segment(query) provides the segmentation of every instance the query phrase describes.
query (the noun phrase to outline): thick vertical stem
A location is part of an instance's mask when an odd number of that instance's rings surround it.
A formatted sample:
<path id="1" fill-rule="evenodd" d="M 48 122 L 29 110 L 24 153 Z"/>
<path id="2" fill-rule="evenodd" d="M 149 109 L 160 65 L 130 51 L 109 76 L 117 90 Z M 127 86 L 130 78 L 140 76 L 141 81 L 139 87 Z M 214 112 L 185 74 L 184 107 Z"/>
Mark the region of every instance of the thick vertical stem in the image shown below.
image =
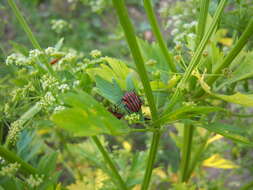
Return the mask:
<path id="1" fill-rule="evenodd" d="M 154 121 L 158 119 L 158 114 L 156 108 L 154 99 L 147 74 L 144 63 L 135 35 L 134 29 L 130 20 L 127 10 L 126 6 L 125 8 L 124 0 L 113 0 L 113 3 L 117 13 L 120 22 L 125 34 L 126 39 L 130 48 L 132 56 L 133 56 L 137 70 L 138 73 L 141 79 L 142 84 L 144 88 L 144 91 L 148 101 L 149 106 L 151 111 L 152 119 Z M 160 136 L 160 133 L 156 132 L 154 132 L 150 151 L 147 163 L 148 164 L 146 169 L 144 178 L 142 186 L 142 190 L 146 190 L 147 189 L 149 185 L 153 167 L 155 160 L 158 148 Z M 153 127 L 160 128 L 160 127 L 161 126 L 157 125 Z"/>
<path id="2" fill-rule="evenodd" d="M 168 64 L 172 72 L 177 72 L 175 64 L 174 64 L 172 56 L 169 51 L 166 44 L 164 39 L 163 38 L 162 34 L 159 28 L 159 26 L 152 7 L 150 0 L 144 0 L 144 7 L 150 23 L 152 28 L 152 30 L 156 38 L 164 56 L 165 57 Z"/>
<path id="3" fill-rule="evenodd" d="M 96 145 L 103 156 L 103 157 L 105 161 L 108 165 L 110 168 L 112 172 L 112 173 L 117 180 L 118 182 L 119 183 L 115 185 L 117 185 L 123 190 L 127 190 L 127 187 L 125 183 L 119 174 L 116 167 L 115 166 L 115 165 L 109 156 L 107 152 L 103 147 L 103 146 L 99 140 L 96 136 L 93 136 L 92 139 Z"/>
<path id="4" fill-rule="evenodd" d="M 194 129 L 193 125 L 185 125 L 184 128 L 184 139 L 182 152 L 181 169 L 181 176 L 180 180 L 181 182 L 185 182 L 186 181 L 187 173 L 189 167 L 191 155 L 192 139 L 194 131 Z"/>

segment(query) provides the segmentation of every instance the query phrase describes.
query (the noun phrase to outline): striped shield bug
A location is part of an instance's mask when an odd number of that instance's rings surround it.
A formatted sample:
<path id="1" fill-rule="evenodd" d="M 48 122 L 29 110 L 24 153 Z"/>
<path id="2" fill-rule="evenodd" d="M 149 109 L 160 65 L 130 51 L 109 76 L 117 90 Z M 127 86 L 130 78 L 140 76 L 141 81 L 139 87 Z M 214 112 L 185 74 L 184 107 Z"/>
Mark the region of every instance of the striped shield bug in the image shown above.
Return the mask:
<path id="1" fill-rule="evenodd" d="M 139 111 L 141 108 L 142 104 L 142 100 L 140 98 L 135 92 L 131 91 L 132 92 L 126 92 L 122 98 L 121 101 L 124 105 L 124 107 L 128 110 L 126 111 L 133 112 L 139 112 Z"/>

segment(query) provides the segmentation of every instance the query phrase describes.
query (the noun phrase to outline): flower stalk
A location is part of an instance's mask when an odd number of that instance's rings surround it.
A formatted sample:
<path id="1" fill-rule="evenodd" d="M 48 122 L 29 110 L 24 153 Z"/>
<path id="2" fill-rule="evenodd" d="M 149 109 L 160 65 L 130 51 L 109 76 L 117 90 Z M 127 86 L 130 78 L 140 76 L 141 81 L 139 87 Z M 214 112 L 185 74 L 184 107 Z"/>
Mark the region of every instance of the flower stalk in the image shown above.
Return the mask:
<path id="1" fill-rule="evenodd" d="M 92 137 L 91 137 L 94 142 L 103 156 L 104 159 L 106 163 L 107 163 L 111 170 L 113 175 L 118 182 L 118 184 L 115 184 L 122 190 L 127 190 L 127 187 L 125 183 L 118 172 L 118 171 L 106 150 L 103 147 L 103 146 L 99 140 L 98 137 L 94 136 Z"/>
<path id="2" fill-rule="evenodd" d="M 113 3 L 119 19 L 121 25 L 124 31 L 125 36 L 127 41 L 132 55 L 135 62 L 136 68 L 141 80 L 142 84 L 143 85 L 145 94 L 147 98 L 151 113 L 152 119 L 154 121 L 158 119 L 158 115 L 154 99 L 149 81 L 147 73 L 145 68 L 144 61 L 139 48 L 136 38 L 133 26 L 130 20 L 127 9 L 125 5 L 124 0 L 113 0 Z M 145 173 L 144 178 L 141 189 L 144 190 L 148 189 L 152 173 L 154 162 L 155 164 L 155 159 L 157 154 L 160 137 L 160 132 L 158 131 L 153 133 L 152 141 L 148 159 L 147 163 L 147 167 Z M 160 126 L 156 124 L 155 128 L 160 128 Z"/>

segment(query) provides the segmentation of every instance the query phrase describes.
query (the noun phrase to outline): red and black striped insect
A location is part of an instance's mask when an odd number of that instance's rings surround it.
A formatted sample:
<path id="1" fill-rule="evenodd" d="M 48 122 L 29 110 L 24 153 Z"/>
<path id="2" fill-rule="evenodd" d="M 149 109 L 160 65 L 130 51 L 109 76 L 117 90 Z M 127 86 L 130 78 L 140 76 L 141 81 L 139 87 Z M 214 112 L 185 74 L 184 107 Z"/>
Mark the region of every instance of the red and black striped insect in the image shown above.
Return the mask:
<path id="1" fill-rule="evenodd" d="M 52 65 L 56 64 L 60 59 L 61 58 L 55 58 L 57 59 L 53 59 L 52 62 L 51 60 L 49 64 Z"/>
<path id="2" fill-rule="evenodd" d="M 131 91 L 132 92 L 126 92 L 122 98 L 121 101 L 124 105 L 126 109 L 130 112 L 139 112 L 139 111 L 141 108 L 142 104 L 142 100 L 140 98 L 135 92 Z"/>

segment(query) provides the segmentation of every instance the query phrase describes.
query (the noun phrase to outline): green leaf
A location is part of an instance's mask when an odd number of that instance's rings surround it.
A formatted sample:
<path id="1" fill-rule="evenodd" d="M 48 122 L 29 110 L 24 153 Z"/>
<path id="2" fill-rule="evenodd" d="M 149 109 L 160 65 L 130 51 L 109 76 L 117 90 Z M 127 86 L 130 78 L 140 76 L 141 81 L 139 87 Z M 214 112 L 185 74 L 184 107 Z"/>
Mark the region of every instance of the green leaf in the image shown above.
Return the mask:
<path id="1" fill-rule="evenodd" d="M 62 47 L 63 46 L 64 38 L 62 38 L 56 43 L 55 48 L 55 49 L 59 51 Z"/>
<path id="2" fill-rule="evenodd" d="M 233 140 L 239 142 L 252 146 L 253 146 L 253 143 L 246 137 L 246 133 L 245 129 L 244 129 L 227 124 L 221 123 L 211 123 L 213 124 L 208 124 L 198 125 L 196 126 L 204 128 L 212 132 L 214 132 L 228 138 Z"/>
<path id="3" fill-rule="evenodd" d="M 200 107 L 194 106 L 185 106 L 183 107 L 178 109 L 174 111 L 164 115 L 164 116 L 159 119 L 160 120 L 155 121 L 155 123 L 159 122 L 160 124 L 164 124 L 169 122 L 176 121 L 176 120 L 189 118 L 197 115 L 206 114 L 213 112 L 220 111 L 227 111 L 224 109 L 219 107 L 201 106 Z"/>
<path id="4" fill-rule="evenodd" d="M 95 80 L 95 76 L 99 76 L 105 80 L 109 81 L 107 82 L 112 82 L 113 79 L 116 80 L 119 85 L 122 89 L 126 89 L 126 80 L 128 76 L 131 71 L 126 65 L 123 61 L 116 59 L 108 57 L 104 57 L 100 59 L 104 61 L 109 64 L 101 64 L 100 67 L 93 68 L 87 69 L 87 72 L 92 79 Z"/>
<path id="5" fill-rule="evenodd" d="M 126 79 L 126 90 L 128 91 L 132 91 L 136 89 L 135 86 L 136 86 L 133 79 L 133 73 L 129 73 L 129 74 Z"/>
<path id="6" fill-rule="evenodd" d="M 128 132 L 128 126 L 124 123 L 116 118 L 91 96 L 84 92 L 79 92 L 78 94 L 74 93 L 69 93 L 63 96 L 63 101 L 72 108 L 68 108 L 58 113 L 56 113 L 52 116 L 52 120 L 59 126 L 78 136 L 92 136 L 103 133 L 114 135 L 120 135 Z"/>
<path id="7" fill-rule="evenodd" d="M 121 98 L 122 98 L 124 94 L 123 92 L 115 80 L 113 80 L 113 83 L 107 82 L 109 81 L 105 80 L 99 76 L 95 76 L 96 83 L 100 94 L 101 95 L 105 98 L 107 99 L 114 104 L 117 104 L 121 102 Z"/>
<path id="8" fill-rule="evenodd" d="M 199 73 L 195 73 L 195 75 L 198 79 L 200 83 L 201 86 L 205 92 L 211 95 L 221 99 L 225 101 L 233 103 L 242 105 L 248 107 L 253 107 L 253 94 L 243 94 L 239 92 L 236 93 L 232 95 L 225 95 L 211 92 L 211 90 L 209 86 L 205 82 Z"/>
<path id="9" fill-rule="evenodd" d="M 233 103 L 242 105 L 248 107 L 253 107 L 253 94 L 243 94 L 239 92 L 235 93 L 237 94 L 229 95 L 225 95 L 213 93 L 212 95 L 214 95 L 214 96 L 219 98 L 225 101 Z"/>

